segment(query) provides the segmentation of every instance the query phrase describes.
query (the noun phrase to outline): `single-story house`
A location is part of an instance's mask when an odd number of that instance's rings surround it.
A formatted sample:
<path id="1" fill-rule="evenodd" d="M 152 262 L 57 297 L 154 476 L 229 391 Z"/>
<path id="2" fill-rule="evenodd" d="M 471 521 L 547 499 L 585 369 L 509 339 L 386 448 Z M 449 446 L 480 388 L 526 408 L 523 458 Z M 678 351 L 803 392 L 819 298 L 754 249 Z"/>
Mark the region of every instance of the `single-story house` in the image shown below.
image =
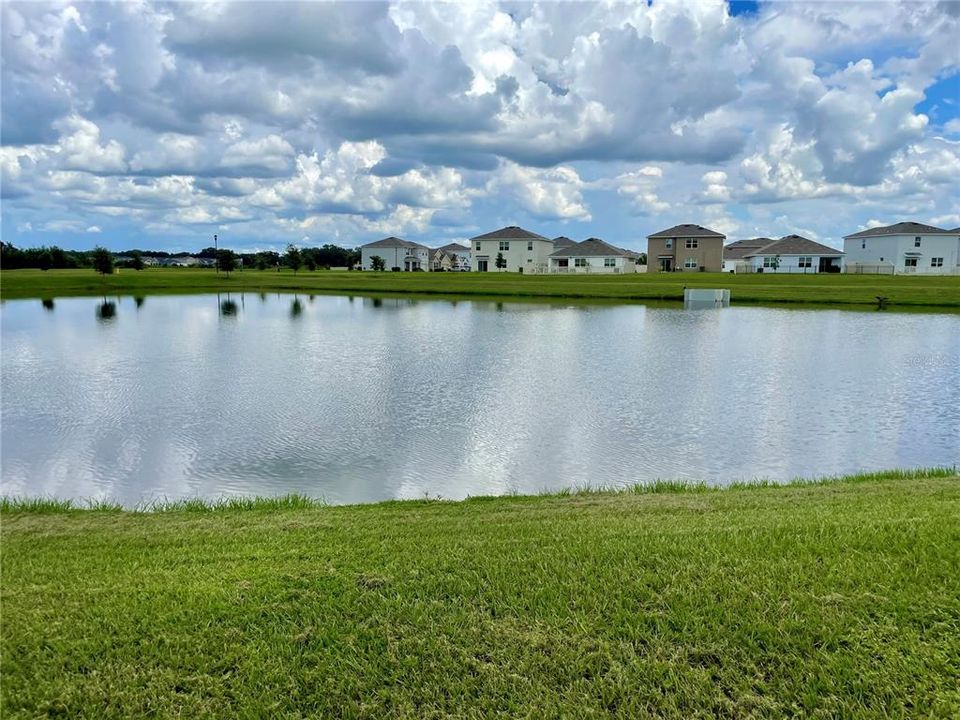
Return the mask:
<path id="1" fill-rule="evenodd" d="M 397 268 L 402 271 L 430 270 L 430 249 L 424 245 L 392 236 L 361 246 L 361 267 L 365 270 L 373 270 L 372 259 L 378 256 L 384 260 L 386 270 Z"/>
<path id="2" fill-rule="evenodd" d="M 900 222 L 892 225 L 872 228 L 844 236 L 844 249 L 846 257 L 846 272 L 856 273 L 925 274 L 960 274 L 960 229 L 947 230 L 933 226 L 914 222 Z"/>
<path id="3" fill-rule="evenodd" d="M 598 238 L 590 238 L 581 242 L 572 244 L 554 252 L 549 256 L 549 273 L 631 273 L 636 272 L 637 253 L 616 247 Z"/>
<path id="4" fill-rule="evenodd" d="M 761 238 L 739 241 L 724 247 L 724 270 L 730 272 L 768 272 L 809 274 L 814 273 L 839 273 L 842 268 L 843 252 L 795 234 L 791 234 L 776 240 Z"/>
<path id="5" fill-rule="evenodd" d="M 681 224 L 648 236 L 648 266 L 658 272 L 691 271 L 721 272 L 722 266 L 724 235 L 705 227 L 693 224 Z"/>

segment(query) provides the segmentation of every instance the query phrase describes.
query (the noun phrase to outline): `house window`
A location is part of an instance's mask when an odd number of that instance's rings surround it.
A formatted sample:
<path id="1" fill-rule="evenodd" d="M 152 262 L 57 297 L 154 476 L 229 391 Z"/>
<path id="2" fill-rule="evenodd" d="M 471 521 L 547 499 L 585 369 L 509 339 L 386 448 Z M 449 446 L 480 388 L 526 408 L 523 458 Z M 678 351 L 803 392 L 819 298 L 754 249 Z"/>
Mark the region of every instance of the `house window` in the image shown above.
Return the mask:
<path id="1" fill-rule="evenodd" d="M 499 250 L 502 251 L 509 251 L 509 241 L 500 240 L 499 245 Z"/>
<path id="2" fill-rule="evenodd" d="M 587 262 L 586 258 L 575 258 L 575 259 L 574 263 L 575 267 L 585 267 L 587 266 Z"/>
<path id="3" fill-rule="evenodd" d="M 915 237 L 914 243 L 914 247 L 917 248 L 921 247 L 921 237 L 917 236 L 919 237 Z"/>
<path id="4" fill-rule="evenodd" d="M 940 257 L 931 258 L 931 267 L 942 267 L 944 258 Z"/>
<path id="5" fill-rule="evenodd" d="M 917 267 L 917 258 L 913 257 L 905 258 L 904 265 L 906 267 Z"/>
<path id="6" fill-rule="evenodd" d="M 665 242 L 665 246 L 668 250 L 673 248 L 673 238 L 667 238 Z"/>
<path id="7" fill-rule="evenodd" d="M 798 262 L 798 266 L 801 268 L 812 268 L 812 257 L 806 257 L 800 256 Z"/>
<path id="8" fill-rule="evenodd" d="M 866 241 L 864 238 L 861 243 L 861 249 L 865 249 L 866 247 Z"/>
<path id="9" fill-rule="evenodd" d="M 481 242 L 477 240 L 475 249 L 479 252 L 481 249 Z"/>
<path id="10" fill-rule="evenodd" d="M 774 258 L 766 255 L 763 259 L 763 268 L 770 268 L 774 267 Z"/>
<path id="11" fill-rule="evenodd" d="M 697 249 L 699 245 L 698 239 L 686 239 L 685 244 L 686 249 Z"/>
<path id="12" fill-rule="evenodd" d="M 684 267 L 690 269 L 697 268 L 698 264 L 697 259 L 693 257 L 687 257 L 684 262 Z"/>
<path id="13" fill-rule="evenodd" d="M 532 259 L 530 258 L 529 258 L 525 261 L 528 263 L 532 263 Z"/>
<path id="14" fill-rule="evenodd" d="M 615 267 L 616 263 L 615 262 L 615 258 L 605 258 L 604 261 L 604 267 Z"/>
<path id="15" fill-rule="evenodd" d="M 533 241 L 528 241 L 527 246 L 527 250 L 529 251 L 533 251 Z"/>

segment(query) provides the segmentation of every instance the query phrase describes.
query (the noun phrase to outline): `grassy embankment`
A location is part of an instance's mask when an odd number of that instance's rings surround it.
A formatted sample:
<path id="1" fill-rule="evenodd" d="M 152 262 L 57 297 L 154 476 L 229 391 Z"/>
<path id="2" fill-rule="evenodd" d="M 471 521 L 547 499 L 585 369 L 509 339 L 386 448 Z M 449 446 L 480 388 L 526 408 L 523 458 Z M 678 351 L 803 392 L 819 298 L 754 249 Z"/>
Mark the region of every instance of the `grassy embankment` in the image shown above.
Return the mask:
<path id="1" fill-rule="evenodd" d="M 113 509 L 75 510 L 53 502 L 0 504 L 2 524 L 2 717 L 303 717 L 600 717 L 958 717 L 960 706 L 960 480 L 954 470 L 859 476 L 826 484 L 711 490 L 663 485 L 636 492 L 472 499 L 464 502 L 417 501 L 348 507 L 321 507 L 302 499 L 222 504 L 183 503 L 147 513 Z"/>
<path id="2" fill-rule="evenodd" d="M 0 275 L 0 297 L 6 299 L 81 296 L 276 290 L 342 294 L 399 294 L 489 297 L 600 299 L 625 301 L 646 300 L 682 300 L 684 287 L 730 287 L 733 303 L 782 303 L 877 306 L 877 296 L 885 296 L 890 307 L 960 308 L 960 277 L 945 276 L 805 275 L 775 274 L 737 275 L 714 273 L 603 275 L 523 275 L 512 273 L 396 273 L 305 271 L 299 273 L 249 270 L 219 277 L 210 269 L 148 269 L 140 272 L 127 270 L 103 278 L 88 270 L 7 270 Z"/>

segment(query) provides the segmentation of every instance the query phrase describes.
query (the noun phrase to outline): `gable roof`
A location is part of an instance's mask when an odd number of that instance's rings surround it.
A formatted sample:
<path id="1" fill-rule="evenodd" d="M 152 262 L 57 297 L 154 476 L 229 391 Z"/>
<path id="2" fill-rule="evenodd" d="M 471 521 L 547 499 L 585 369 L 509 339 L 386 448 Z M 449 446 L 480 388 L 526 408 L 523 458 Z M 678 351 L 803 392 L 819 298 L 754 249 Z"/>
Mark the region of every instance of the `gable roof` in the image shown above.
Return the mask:
<path id="1" fill-rule="evenodd" d="M 559 236 L 553 239 L 555 249 L 560 249 L 572 246 L 575 244 L 575 241 L 565 236 Z"/>
<path id="2" fill-rule="evenodd" d="M 723 247 L 723 260 L 739 260 L 751 256 L 757 251 L 774 242 L 772 238 L 761 237 L 757 238 L 736 241 Z"/>
<path id="3" fill-rule="evenodd" d="M 913 234 L 917 233 L 930 234 L 949 234 L 953 232 L 929 225 L 913 222 L 902 222 L 891 225 L 872 228 L 844 236 L 844 239 L 853 238 L 870 237 L 901 234 Z"/>
<path id="4" fill-rule="evenodd" d="M 429 249 L 418 243 L 391 236 L 377 241 L 362 245 L 361 248 L 382 248 L 395 247 L 412 248 Z"/>
<path id="5" fill-rule="evenodd" d="M 766 255 L 795 255 L 842 256 L 843 252 L 795 234 L 791 234 L 776 240 L 756 251 L 750 253 L 744 257 Z"/>
<path id="6" fill-rule="evenodd" d="M 960 233 L 960 227 L 956 227 L 958 228 L 954 228 L 949 231 L 951 233 Z"/>
<path id="7" fill-rule="evenodd" d="M 549 257 L 635 257 L 632 253 L 613 246 L 598 238 L 590 238 L 583 241 L 553 252 Z"/>
<path id="8" fill-rule="evenodd" d="M 470 248 L 466 246 L 462 245 L 458 243 L 450 243 L 437 249 L 449 253 L 470 253 Z"/>
<path id="9" fill-rule="evenodd" d="M 535 240 L 553 241 L 540 235 L 516 226 L 508 226 L 485 234 L 474 236 L 471 240 L 526 239 Z"/>
<path id="10" fill-rule="evenodd" d="M 725 235 L 699 225 L 691 224 L 681 224 L 647 236 L 648 239 L 663 238 L 672 238 L 676 237 L 683 238 L 725 238 Z"/>

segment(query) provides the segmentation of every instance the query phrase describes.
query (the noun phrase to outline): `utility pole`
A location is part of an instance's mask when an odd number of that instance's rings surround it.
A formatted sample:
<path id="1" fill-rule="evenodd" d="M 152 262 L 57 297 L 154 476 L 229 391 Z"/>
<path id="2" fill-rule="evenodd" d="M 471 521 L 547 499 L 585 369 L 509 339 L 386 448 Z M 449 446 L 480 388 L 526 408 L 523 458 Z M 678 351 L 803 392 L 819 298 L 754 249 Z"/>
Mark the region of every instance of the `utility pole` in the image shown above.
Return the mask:
<path id="1" fill-rule="evenodd" d="M 218 241 L 217 234 L 214 234 L 215 256 L 215 264 L 216 274 L 219 275 L 219 266 L 218 245 Z"/>

